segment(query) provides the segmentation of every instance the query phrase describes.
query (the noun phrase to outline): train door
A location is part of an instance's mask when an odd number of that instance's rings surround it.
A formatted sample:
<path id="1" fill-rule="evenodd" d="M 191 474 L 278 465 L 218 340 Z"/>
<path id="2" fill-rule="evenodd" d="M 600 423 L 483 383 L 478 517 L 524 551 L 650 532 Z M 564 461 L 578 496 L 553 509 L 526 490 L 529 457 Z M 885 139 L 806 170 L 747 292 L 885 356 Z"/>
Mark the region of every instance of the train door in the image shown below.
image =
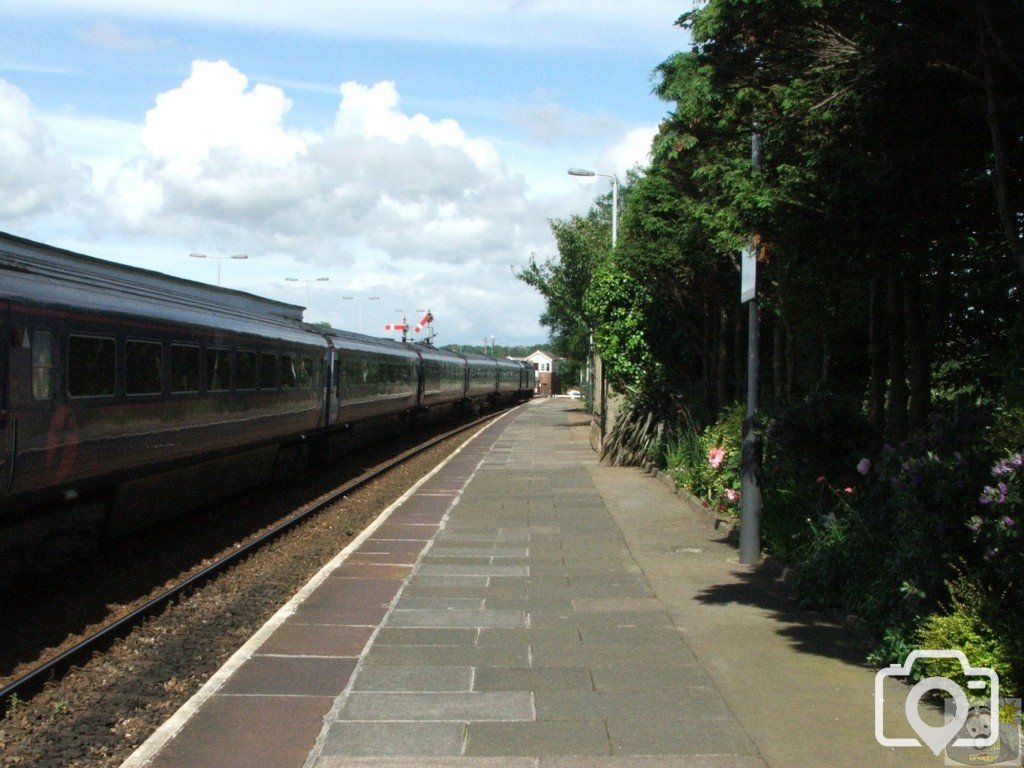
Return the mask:
<path id="1" fill-rule="evenodd" d="M 13 477 L 13 468 L 15 449 L 15 426 L 9 412 L 9 387 L 8 360 L 10 344 L 9 303 L 0 301 L 0 495 L 6 493 L 10 488 Z"/>
<path id="2" fill-rule="evenodd" d="M 325 400 L 326 416 L 325 424 L 329 426 L 336 423 L 339 400 L 336 387 L 338 383 L 339 367 L 337 352 L 329 338 L 326 359 L 326 366 L 324 387 L 326 394 Z"/>

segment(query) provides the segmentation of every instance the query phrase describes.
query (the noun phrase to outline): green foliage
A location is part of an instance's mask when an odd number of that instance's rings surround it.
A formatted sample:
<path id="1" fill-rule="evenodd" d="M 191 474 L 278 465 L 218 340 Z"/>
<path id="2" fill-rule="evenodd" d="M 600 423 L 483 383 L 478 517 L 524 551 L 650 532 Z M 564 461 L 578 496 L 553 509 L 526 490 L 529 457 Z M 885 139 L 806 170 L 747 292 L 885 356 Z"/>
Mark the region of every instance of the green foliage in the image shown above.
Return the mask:
<path id="1" fill-rule="evenodd" d="M 1000 616 L 1002 601 L 993 597 L 978 581 L 966 576 L 962 576 L 948 583 L 950 604 L 946 612 L 929 615 L 919 625 L 914 639 L 915 647 L 925 649 L 947 649 L 963 651 L 973 666 L 992 668 L 999 676 L 1001 697 L 1015 697 L 1021 693 L 1021 658 L 1014 659 L 1013 639 L 1000 632 L 1004 625 Z M 942 676 L 953 680 L 966 690 L 967 680 L 958 661 L 946 659 L 928 659 L 917 665 L 913 671 L 916 680 L 934 676 Z"/>
<path id="2" fill-rule="evenodd" d="M 986 442 L 998 453 L 1024 451 L 1024 406 L 1007 404 L 1001 404 L 994 409 L 993 418 L 993 423 L 986 436 Z"/>
<path id="3" fill-rule="evenodd" d="M 677 416 L 672 400 L 643 398 L 634 395 L 626 400 L 604 442 L 602 458 L 617 466 L 658 466 L 664 453 L 664 447 L 674 439 Z"/>
<path id="4" fill-rule="evenodd" d="M 820 609 L 830 608 L 861 616 L 880 634 L 887 628 L 904 629 L 912 627 L 918 615 L 936 609 L 945 596 L 945 584 L 965 563 L 981 562 L 981 552 L 962 531 L 976 509 L 977 489 L 981 487 L 985 466 L 984 455 L 962 452 L 958 434 L 949 430 L 935 429 L 931 434 L 893 449 L 888 447 L 878 459 L 860 465 L 867 472 L 848 486 L 835 486 L 821 476 L 817 504 L 807 511 L 807 530 L 792 550 L 799 553 L 794 562 L 795 582 L 805 604 Z"/>
<path id="5" fill-rule="evenodd" d="M 554 352 L 574 362 L 586 359 L 593 320 L 588 316 L 584 306 L 584 300 L 592 280 L 600 265 L 608 256 L 610 233 L 599 208 L 595 207 L 586 218 L 574 216 L 567 220 L 552 220 L 550 225 L 558 246 L 558 258 L 539 262 L 532 256 L 528 267 L 517 274 L 517 278 L 538 290 L 546 298 L 547 306 L 540 319 L 542 325 L 549 327 Z"/>
<path id="6" fill-rule="evenodd" d="M 630 387 L 645 392 L 654 392 L 664 380 L 661 365 L 653 358 L 649 341 L 652 296 L 640 282 L 625 272 L 610 267 L 600 269 L 592 280 L 584 300 L 585 313 L 594 323 L 594 341 L 600 351 L 609 376 L 623 389 Z"/>
<path id="7" fill-rule="evenodd" d="M 678 485 L 688 490 L 719 515 L 735 518 L 738 514 L 739 503 L 740 469 L 742 454 L 742 427 L 745 415 L 745 407 L 737 402 L 724 411 L 716 422 L 700 430 L 692 420 L 688 419 L 676 438 L 666 449 L 666 467 Z"/>

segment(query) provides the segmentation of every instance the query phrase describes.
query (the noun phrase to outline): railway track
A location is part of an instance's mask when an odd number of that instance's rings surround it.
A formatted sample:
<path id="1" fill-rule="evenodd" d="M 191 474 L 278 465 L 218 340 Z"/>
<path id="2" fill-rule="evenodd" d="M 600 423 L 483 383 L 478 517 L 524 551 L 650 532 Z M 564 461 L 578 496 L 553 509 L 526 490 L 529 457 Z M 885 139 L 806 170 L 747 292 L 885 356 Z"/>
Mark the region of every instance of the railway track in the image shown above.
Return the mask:
<path id="1" fill-rule="evenodd" d="M 129 613 L 95 631 L 77 644 L 41 664 L 0 689 L 0 713 L 7 712 L 12 702 L 27 702 L 49 682 L 59 680 L 72 668 L 83 663 L 95 653 L 108 647 L 117 639 L 123 637 L 149 617 L 157 614 L 179 597 L 190 593 L 250 555 L 311 518 L 349 494 L 416 456 L 449 439 L 501 416 L 508 411 L 488 414 L 437 435 L 374 466 L 313 502 L 302 507 L 285 520 L 163 592 Z"/>

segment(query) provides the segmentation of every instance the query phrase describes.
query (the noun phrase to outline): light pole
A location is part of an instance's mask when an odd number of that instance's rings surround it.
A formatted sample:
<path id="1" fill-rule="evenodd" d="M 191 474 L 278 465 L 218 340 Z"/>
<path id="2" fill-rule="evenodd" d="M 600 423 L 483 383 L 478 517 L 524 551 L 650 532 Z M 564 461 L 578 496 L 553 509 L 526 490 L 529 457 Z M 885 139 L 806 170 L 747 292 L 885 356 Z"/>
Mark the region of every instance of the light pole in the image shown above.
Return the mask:
<path id="1" fill-rule="evenodd" d="M 306 287 L 306 307 L 308 310 L 309 300 L 309 284 L 312 282 L 324 282 L 329 281 L 330 277 L 322 277 L 303 279 L 291 277 L 286 277 L 285 280 L 291 282 L 298 282 L 305 283 Z"/>
<path id="2" fill-rule="evenodd" d="M 218 269 L 217 272 L 218 286 L 221 286 L 221 266 L 220 261 L 229 259 L 234 260 L 245 260 L 249 257 L 245 254 L 239 254 L 227 256 L 210 256 L 205 254 L 193 252 L 189 254 L 190 257 L 195 258 L 216 260 Z"/>
<path id="3" fill-rule="evenodd" d="M 617 244 L 618 212 L 618 194 L 619 184 L 616 174 L 602 174 L 586 169 L 573 168 L 568 171 L 569 175 L 584 177 L 600 176 L 612 179 L 613 195 L 612 218 L 612 232 L 611 237 L 613 252 Z M 594 364 L 593 337 L 593 328 L 590 329 L 589 344 L 588 369 L 587 374 L 589 384 L 588 401 L 587 409 L 592 413 L 595 405 L 593 368 Z M 600 422 L 600 432 L 602 443 L 605 430 L 605 416 L 604 399 L 605 391 L 604 368 L 602 364 L 601 371 L 600 396 L 601 401 Z"/>
<path id="4" fill-rule="evenodd" d="M 340 297 L 344 300 L 356 301 L 358 309 L 358 329 L 359 333 L 362 333 L 362 304 L 357 302 L 367 301 L 380 300 L 379 296 L 362 297 L 346 296 Z"/>
<path id="5" fill-rule="evenodd" d="M 599 176 L 611 179 L 613 192 L 612 221 L 612 248 L 615 248 L 617 241 L 618 199 L 619 183 L 616 175 L 599 173 L 589 170 L 577 168 L 573 168 L 568 170 L 569 175 L 581 177 L 592 177 Z"/>
<path id="6" fill-rule="evenodd" d="M 755 232 L 750 253 L 752 257 L 743 267 L 749 270 L 750 289 L 748 297 L 740 296 L 748 305 L 747 402 L 746 417 L 743 423 L 740 479 L 741 483 L 739 553 L 739 563 L 746 565 L 756 565 L 760 562 L 761 538 L 760 531 L 762 504 L 760 485 L 761 461 L 761 448 L 755 431 L 758 405 L 759 373 L 759 321 L 756 276 L 757 258 L 761 249 L 760 237 Z M 756 124 L 751 139 L 751 165 L 755 175 L 760 175 L 763 164 L 763 133 Z"/>

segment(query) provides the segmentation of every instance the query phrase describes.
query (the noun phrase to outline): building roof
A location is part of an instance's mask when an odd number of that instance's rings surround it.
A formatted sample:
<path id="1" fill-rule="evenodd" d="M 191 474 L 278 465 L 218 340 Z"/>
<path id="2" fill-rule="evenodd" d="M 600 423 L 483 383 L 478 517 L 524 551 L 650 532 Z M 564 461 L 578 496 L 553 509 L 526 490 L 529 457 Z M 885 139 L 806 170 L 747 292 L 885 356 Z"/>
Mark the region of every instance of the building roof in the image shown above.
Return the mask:
<path id="1" fill-rule="evenodd" d="M 523 359 L 530 362 L 557 362 L 563 359 L 550 352 L 538 349 Z"/>

